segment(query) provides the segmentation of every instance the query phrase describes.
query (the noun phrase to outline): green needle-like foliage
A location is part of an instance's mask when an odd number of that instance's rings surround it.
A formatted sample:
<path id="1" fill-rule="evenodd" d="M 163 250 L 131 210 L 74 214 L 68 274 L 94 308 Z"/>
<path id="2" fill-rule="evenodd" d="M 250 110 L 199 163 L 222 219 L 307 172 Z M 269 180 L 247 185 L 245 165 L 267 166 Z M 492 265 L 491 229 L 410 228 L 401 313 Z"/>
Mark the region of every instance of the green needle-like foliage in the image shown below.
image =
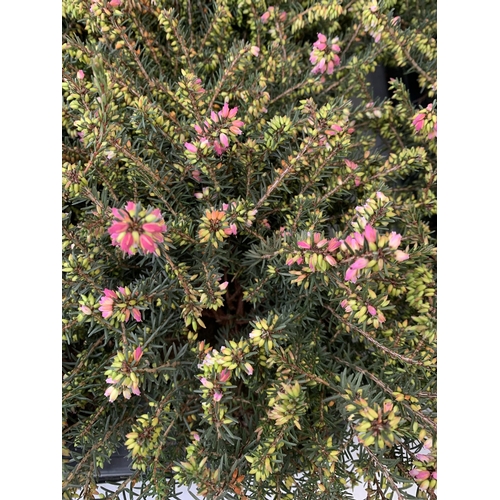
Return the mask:
<path id="1" fill-rule="evenodd" d="M 63 0 L 63 224 L 63 498 L 94 498 L 100 471 L 119 448 L 128 448 L 133 472 L 108 498 L 177 498 L 176 484 L 194 485 L 208 499 L 348 499 L 353 485 L 364 483 L 370 499 L 411 498 L 410 488 L 423 498 L 436 498 L 436 236 L 433 231 L 436 212 L 436 2 L 431 0 L 278 0 L 272 5 L 262 0 Z M 399 77 L 387 79 L 387 98 L 374 95 L 369 75 L 382 66 Z"/>

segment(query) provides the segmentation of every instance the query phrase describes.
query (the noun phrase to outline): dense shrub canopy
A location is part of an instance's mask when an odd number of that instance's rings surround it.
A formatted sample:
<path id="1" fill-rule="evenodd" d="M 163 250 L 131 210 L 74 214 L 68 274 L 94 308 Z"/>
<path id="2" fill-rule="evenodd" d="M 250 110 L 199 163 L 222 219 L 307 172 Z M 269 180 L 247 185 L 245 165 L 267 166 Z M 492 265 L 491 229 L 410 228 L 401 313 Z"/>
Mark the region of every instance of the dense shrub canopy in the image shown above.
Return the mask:
<path id="1" fill-rule="evenodd" d="M 263 0 L 63 0 L 63 469 L 65 498 L 94 498 L 100 469 L 122 445 L 129 449 L 133 473 L 119 485 L 132 498 L 176 498 L 175 483 L 194 484 L 206 498 L 348 498 L 351 486 L 362 482 L 373 498 L 410 498 L 409 488 L 418 486 L 418 496 L 434 499 L 437 481 L 436 446 L 436 234 L 436 6 L 433 0 L 331 0 L 277 1 L 271 5 Z M 385 76 L 386 96 L 373 93 L 374 71 Z"/>

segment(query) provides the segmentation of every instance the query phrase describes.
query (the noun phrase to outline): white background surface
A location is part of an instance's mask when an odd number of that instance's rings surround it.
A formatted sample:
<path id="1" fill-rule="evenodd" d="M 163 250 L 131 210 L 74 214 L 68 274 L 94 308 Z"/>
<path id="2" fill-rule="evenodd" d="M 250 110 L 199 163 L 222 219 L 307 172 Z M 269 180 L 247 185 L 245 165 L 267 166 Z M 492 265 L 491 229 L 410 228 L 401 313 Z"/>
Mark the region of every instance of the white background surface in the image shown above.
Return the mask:
<path id="1" fill-rule="evenodd" d="M 365 500 L 367 495 L 363 487 L 362 486 L 358 486 L 353 489 L 353 495 L 356 500 Z M 193 496 L 188 492 L 188 488 L 182 486 L 178 488 L 181 493 L 178 497 L 183 500 L 193 500 Z M 416 486 L 407 491 L 415 496 L 417 490 Z M 107 484 L 105 484 L 106 487 L 114 491 L 117 487 Z M 196 496 L 196 488 L 193 487 L 189 490 Z M 128 498 L 123 496 L 125 493 L 121 493 L 119 498 L 120 500 Z M 148 500 L 154 500 L 154 497 L 148 497 Z M 205 497 L 195 497 L 201 500 Z"/>

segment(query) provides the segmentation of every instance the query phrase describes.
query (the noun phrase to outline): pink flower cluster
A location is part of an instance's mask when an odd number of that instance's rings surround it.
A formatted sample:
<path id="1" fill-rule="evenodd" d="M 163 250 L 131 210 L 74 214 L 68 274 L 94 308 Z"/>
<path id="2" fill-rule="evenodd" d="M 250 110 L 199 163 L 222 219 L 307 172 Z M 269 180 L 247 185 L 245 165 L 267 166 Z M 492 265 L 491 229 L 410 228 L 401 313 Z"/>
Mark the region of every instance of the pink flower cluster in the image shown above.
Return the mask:
<path id="1" fill-rule="evenodd" d="M 112 208 L 112 213 L 115 218 L 108 231 L 111 236 L 113 246 L 119 246 L 121 250 L 131 255 L 135 254 L 140 249 L 144 254 L 153 253 L 159 253 L 158 244 L 164 240 L 163 234 L 167 229 L 159 209 L 142 209 L 140 205 L 130 201 L 125 205 L 125 209 Z"/>
<path id="2" fill-rule="evenodd" d="M 436 459 L 433 453 L 431 452 L 426 454 L 418 454 L 414 457 L 418 460 L 414 461 L 415 468 L 409 472 L 409 475 L 415 479 L 421 490 L 434 490 L 437 485 L 437 466 Z M 424 449 L 429 450 L 432 448 L 432 439 L 428 439 L 424 444 Z"/>
<path id="3" fill-rule="evenodd" d="M 340 58 L 338 55 L 341 50 L 338 44 L 338 37 L 335 38 L 329 43 L 326 36 L 318 32 L 318 39 L 313 45 L 313 49 L 310 54 L 310 62 L 315 65 L 310 73 L 316 74 L 319 73 L 326 73 L 329 75 L 333 74 L 334 68 L 340 65 Z"/>
<path id="4" fill-rule="evenodd" d="M 225 102 L 223 108 L 217 113 L 212 110 L 210 114 L 210 118 L 207 118 L 202 125 L 195 123 L 194 128 L 197 134 L 197 140 L 195 144 L 188 142 L 184 143 L 185 148 L 190 152 L 195 154 L 201 149 L 213 148 L 216 154 L 220 156 L 229 148 L 229 139 L 228 134 L 234 137 L 242 134 L 241 128 L 244 124 L 242 120 L 234 119 L 238 110 L 238 106 L 230 109 L 227 102 Z"/>
<path id="5" fill-rule="evenodd" d="M 374 306 L 368 304 L 367 309 L 368 313 L 372 316 L 377 316 L 377 318 L 380 323 L 385 323 L 386 319 L 382 312 L 377 310 Z M 347 312 L 349 313 L 353 311 L 353 310 L 347 299 L 344 299 L 340 304 L 343 309 Z"/>
<path id="6" fill-rule="evenodd" d="M 143 354 L 141 346 L 138 346 L 133 352 L 132 356 L 126 359 L 122 353 L 116 356 L 111 369 L 105 373 L 112 374 L 115 378 L 111 377 L 106 378 L 106 383 L 111 384 L 106 390 L 104 394 L 112 403 L 116 400 L 120 393 L 122 393 L 125 399 L 130 399 L 132 393 L 138 396 L 141 394 L 139 387 L 139 380 L 129 363 L 138 364 Z"/>
<path id="7" fill-rule="evenodd" d="M 377 248 L 376 242 L 381 240 L 378 234 L 377 230 L 373 228 L 370 224 L 366 224 L 363 233 L 355 232 L 345 238 L 345 240 L 341 240 L 341 250 L 347 251 L 346 244 L 354 251 L 362 250 L 366 239 L 370 248 L 374 252 Z M 410 255 L 397 249 L 401 241 L 401 235 L 393 231 L 388 236 L 384 236 L 383 244 L 378 246 L 381 247 L 386 245 L 391 249 L 395 250 L 394 255 L 395 259 L 400 262 L 408 259 Z M 344 279 L 355 284 L 359 275 L 359 271 L 367 267 L 370 262 L 367 258 L 359 257 L 350 266 L 346 272 Z"/>
<path id="8" fill-rule="evenodd" d="M 416 132 L 420 132 L 423 129 L 428 131 L 427 136 L 429 140 L 433 139 L 437 137 L 437 121 L 436 117 L 432 113 L 432 104 L 428 104 L 425 110 L 423 110 L 416 114 L 412 122 Z"/>
<path id="9" fill-rule="evenodd" d="M 92 0 L 92 4 L 89 10 L 93 13 L 97 11 L 102 9 L 104 6 L 102 0 Z M 122 4 L 122 0 L 109 0 L 107 3 L 107 7 L 118 7 Z"/>
<path id="10" fill-rule="evenodd" d="M 325 248 L 324 252 L 321 253 L 324 254 L 324 259 L 330 266 L 336 266 L 337 263 L 333 256 L 325 252 L 334 252 L 340 245 L 340 241 L 335 238 L 329 240 L 322 237 L 321 233 L 313 233 L 313 238 L 308 237 L 306 240 L 301 240 L 297 242 L 298 247 L 304 250 L 319 249 Z M 287 258 L 286 264 L 290 266 L 294 263 L 301 264 L 305 261 L 301 254 Z M 309 259 L 309 266 L 312 272 L 316 271 L 316 266 L 312 259 Z"/>
<path id="11" fill-rule="evenodd" d="M 105 319 L 115 316 L 121 321 L 128 322 L 132 313 L 133 318 L 138 322 L 142 320 L 140 311 L 137 307 L 137 297 L 132 294 L 131 290 L 127 287 L 119 287 L 117 292 L 107 289 L 103 291 L 104 295 L 100 298 L 99 302 L 101 306 L 99 309 Z"/>
<path id="12" fill-rule="evenodd" d="M 271 20 L 275 19 L 276 18 L 283 22 L 286 21 L 287 17 L 287 13 L 284 11 L 280 11 L 276 8 L 274 6 L 270 6 L 266 12 L 260 18 L 262 23 L 265 24 Z"/>

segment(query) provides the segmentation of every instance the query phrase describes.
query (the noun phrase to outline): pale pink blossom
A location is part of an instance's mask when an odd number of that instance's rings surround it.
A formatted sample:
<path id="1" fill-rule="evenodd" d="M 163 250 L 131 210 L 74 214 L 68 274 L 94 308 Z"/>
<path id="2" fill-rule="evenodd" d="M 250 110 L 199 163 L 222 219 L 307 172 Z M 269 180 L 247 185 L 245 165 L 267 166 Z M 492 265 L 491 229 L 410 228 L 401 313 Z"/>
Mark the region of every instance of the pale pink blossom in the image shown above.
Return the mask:
<path id="1" fill-rule="evenodd" d="M 390 248 L 397 249 L 400 244 L 402 236 L 396 232 L 392 231 L 389 236 L 389 240 L 388 244 Z"/>
<path id="2" fill-rule="evenodd" d="M 213 397 L 214 401 L 218 402 L 222 399 L 223 395 L 221 392 L 217 391 L 215 391 Z"/>
<path id="3" fill-rule="evenodd" d="M 213 387 L 213 383 L 209 381 L 204 377 L 203 376 L 200 380 L 201 384 L 205 387 L 209 389 L 212 389 Z"/>
<path id="4" fill-rule="evenodd" d="M 423 480 L 428 479 L 430 475 L 430 471 L 425 470 L 414 469 L 413 471 L 412 469 L 409 473 L 412 477 L 418 480 Z"/>
<path id="5" fill-rule="evenodd" d="M 252 375 L 254 371 L 253 366 L 248 362 L 244 364 L 245 371 L 249 374 L 247 375 Z"/>
<path id="6" fill-rule="evenodd" d="M 113 7 L 117 7 L 121 5 L 122 1 L 123 0 L 110 0 L 107 4 Z"/>
<path id="7" fill-rule="evenodd" d="M 401 251 L 402 250 L 396 250 L 395 253 L 395 257 L 397 261 L 401 262 L 406 260 L 409 258 L 409 254 L 406 253 Z"/>
<path id="8" fill-rule="evenodd" d="M 373 316 L 377 313 L 375 308 L 373 306 L 369 305 L 367 309 L 369 313 Z"/>
<path id="9" fill-rule="evenodd" d="M 83 70 L 79 70 L 77 73 L 77 78 L 80 79 L 84 79 L 85 75 Z"/>
<path id="10" fill-rule="evenodd" d="M 229 144 L 229 141 L 227 135 L 223 133 L 221 133 L 220 136 L 220 141 L 224 148 L 228 148 Z"/>
<path id="11" fill-rule="evenodd" d="M 221 290 L 225 290 L 228 286 L 229 282 L 227 281 L 224 282 L 219 285 L 219 289 Z"/>
<path id="12" fill-rule="evenodd" d="M 80 308 L 80 309 L 83 313 L 87 315 L 91 315 L 92 313 L 91 309 L 87 306 L 83 305 Z"/>
<path id="13" fill-rule="evenodd" d="M 311 247 L 311 245 L 305 241 L 301 240 L 302 241 L 298 241 L 297 244 L 300 248 L 305 249 L 310 249 Z"/>
<path id="14" fill-rule="evenodd" d="M 258 57 L 260 52 L 260 48 L 257 46 L 252 46 L 250 50 L 250 51 L 253 56 Z"/>
<path id="15" fill-rule="evenodd" d="M 229 227 L 224 229 L 224 233 L 228 235 L 237 235 L 237 226 L 235 223 L 231 223 Z"/>
<path id="16" fill-rule="evenodd" d="M 352 309 L 347 300 L 348 299 L 344 299 L 340 304 L 343 309 L 347 312 L 352 312 Z"/>
<path id="17" fill-rule="evenodd" d="M 336 266 L 336 261 L 331 255 L 327 255 L 323 258 L 332 266 Z"/>

